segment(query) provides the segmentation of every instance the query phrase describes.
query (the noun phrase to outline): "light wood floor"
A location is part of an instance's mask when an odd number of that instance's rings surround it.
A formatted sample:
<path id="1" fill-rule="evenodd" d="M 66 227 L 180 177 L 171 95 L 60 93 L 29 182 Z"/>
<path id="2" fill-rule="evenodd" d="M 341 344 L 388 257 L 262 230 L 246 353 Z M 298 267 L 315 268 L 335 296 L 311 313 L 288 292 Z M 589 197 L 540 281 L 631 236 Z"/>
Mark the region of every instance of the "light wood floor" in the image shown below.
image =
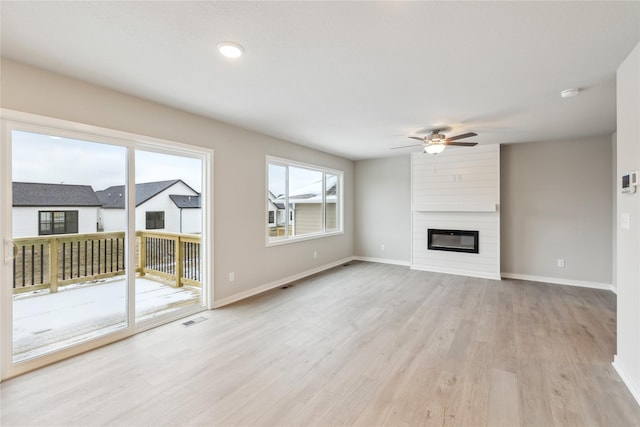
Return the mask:
<path id="1" fill-rule="evenodd" d="M 640 409 L 611 366 L 615 348 L 615 296 L 611 292 L 511 280 L 495 281 L 413 271 L 405 267 L 355 262 L 249 300 L 202 314 L 209 319 L 188 328 L 177 322 L 5 382 L 1 383 L 1 426 L 36 425 L 182 426 L 199 425 L 330 426 L 337 425 L 532 426 L 640 426 Z"/>

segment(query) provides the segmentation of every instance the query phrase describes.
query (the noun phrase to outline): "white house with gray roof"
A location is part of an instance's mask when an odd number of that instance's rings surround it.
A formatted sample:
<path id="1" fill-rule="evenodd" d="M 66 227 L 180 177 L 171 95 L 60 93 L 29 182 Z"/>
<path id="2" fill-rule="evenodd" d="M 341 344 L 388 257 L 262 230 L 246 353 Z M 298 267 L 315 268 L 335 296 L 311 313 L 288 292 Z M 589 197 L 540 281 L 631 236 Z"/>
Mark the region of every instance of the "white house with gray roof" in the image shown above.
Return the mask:
<path id="1" fill-rule="evenodd" d="M 180 179 L 172 180 L 136 184 L 136 230 L 152 230 L 191 234 L 200 234 L 202 230 L 201 207 L 201 195 Z M 100 212 L 101 224 L 103 231 L 121 231 L 126 229 L 126 214 L 125 207 L 126 195 L 124 186 L 113 186 L 95 193 L 102 204 Z"/>
<path id="2" fill-rule="evenodd" d="M 50 184 L 40 183 L 12 182 L 12 187 L 13 209 L 12 208 L 13 232 L 14 238 L 44 235 L 82 233 L 95 233 L 98 229 L 99 215 L 102 204 L 90 185 Z"/>
<path id="3" fill-rule="evenodd" d="M 126 213 L 125 209 L 126 195 L 124 186 L 114 186 L 95 192 L 90 185 L 78 185 L 13 182 L 13 237 L 30 237 L 57 234 L 83 234 L 101 232 L 124 231 L 126 227 Z M 201 195 L 181 180 L 171 180 L 136 184 L 136 230 L 151 230 L 192 234 L 198 234 L 202 232 L 201 203 Z"/>

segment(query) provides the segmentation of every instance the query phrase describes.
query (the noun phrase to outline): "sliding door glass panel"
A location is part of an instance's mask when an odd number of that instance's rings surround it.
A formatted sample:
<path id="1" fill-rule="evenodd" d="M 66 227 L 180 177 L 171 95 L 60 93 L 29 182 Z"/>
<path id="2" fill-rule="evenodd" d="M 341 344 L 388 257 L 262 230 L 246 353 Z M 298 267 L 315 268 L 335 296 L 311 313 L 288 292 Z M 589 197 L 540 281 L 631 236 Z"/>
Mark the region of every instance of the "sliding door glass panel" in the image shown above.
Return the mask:
<path id="1" fill-rule="evenodd" d="M 162 319 L 202 307 L 202 266 L 203 228 L 202 177 L 202 159 L 142 150 L 135 150 L 135 192 L 136 196 L 135 223 L 138 266 L 135 287 L 136 323 L 156 322 Z"/>
<path id="2" fill-rule="evenodd" d="M 14 130 L 12 134 L 12 235 L 18 252 L 13 262 L 12 304 L 13 326 L 12 338 L 14 363 L 57 351 L 127 327 L 126 220 L 114 230 L 105 230 L 105 215 L 112 199 L 121 202 L 120 211 L 125 212 L 127 148 L 118 146 Z M 119 187 L 119 194 L 111 194 L 107 189 Z"/>

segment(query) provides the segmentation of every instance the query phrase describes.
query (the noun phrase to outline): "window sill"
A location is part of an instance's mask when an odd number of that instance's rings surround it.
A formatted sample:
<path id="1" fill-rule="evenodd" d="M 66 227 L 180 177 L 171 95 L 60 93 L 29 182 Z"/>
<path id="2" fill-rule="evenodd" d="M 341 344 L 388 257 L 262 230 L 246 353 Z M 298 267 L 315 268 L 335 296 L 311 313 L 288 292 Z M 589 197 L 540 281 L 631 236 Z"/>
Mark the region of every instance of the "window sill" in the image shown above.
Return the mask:
<path id="1" fill-rule="evenodd" d="M 309 234 L 305 235 L 292 237 L 285 239 L 275 240 L 271 240 L 267 237 L 266 247 L 278 246 L 288 244 L 294 243 L 321 238 L 330 237 L 344 234 L 343 229 L 338 231 L 319 233 Z"/>

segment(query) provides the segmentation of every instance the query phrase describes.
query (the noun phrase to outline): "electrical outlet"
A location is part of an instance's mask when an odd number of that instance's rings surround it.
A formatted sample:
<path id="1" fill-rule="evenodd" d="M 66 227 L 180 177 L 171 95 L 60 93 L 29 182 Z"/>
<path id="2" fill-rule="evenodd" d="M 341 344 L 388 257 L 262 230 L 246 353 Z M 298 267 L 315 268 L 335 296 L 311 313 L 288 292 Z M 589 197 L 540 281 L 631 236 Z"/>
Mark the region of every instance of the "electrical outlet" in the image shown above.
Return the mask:
<path id="1" fill-rule="evenodd" d="M 313 254 L 314 259 L 317 259 L 317 251 L 314 251 Z"/>
<path id="2" fill-rule="evenodd" d="M 385 250 L 385 245 L 383 244 L 380 245 L 380 250 L 383 251 Z"/>
<path id="3" fill-rule="evenodd" d="M 564 268 L 565 266 L 565 260 L 563 259 L 557 259 L 557 267 Z"/>
<path id="4" fill-rule="evenodd" d="M 234 282 L 235 280 L 235 272 L 230 272 L 229 275 L 229 282 Z"/>

